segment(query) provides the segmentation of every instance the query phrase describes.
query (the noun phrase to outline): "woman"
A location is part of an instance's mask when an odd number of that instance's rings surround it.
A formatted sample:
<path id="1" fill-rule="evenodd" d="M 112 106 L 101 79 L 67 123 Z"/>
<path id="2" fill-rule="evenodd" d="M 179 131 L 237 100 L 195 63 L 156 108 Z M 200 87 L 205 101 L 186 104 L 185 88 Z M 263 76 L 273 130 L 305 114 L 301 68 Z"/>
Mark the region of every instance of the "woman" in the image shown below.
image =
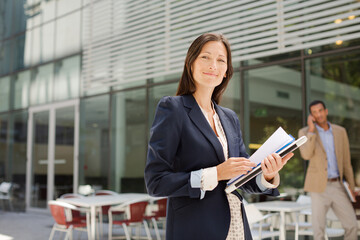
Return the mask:
<path id="1" fill-rule="evenodd" d="M 238 175 L 247 173 L 255 164 L 249 161 L 241 135 L 239 120 L 234 112 L 218 105 L 222 95 L 233 73 L 230 46 L 225 37 L 219 34 L 206 33 L 197 38 L 190 46 L 185 61 L 184 70 L 178 86 L 176 97 L 164 97 L 159 102 L 151 131 L 145 175 L 146 186 L 151 196 L 168 196 L 166 239 L 199 240 L 252 239 L 251 234 L 241 200 L 241 195 L 236 191 L 226 195 L 224 190 L 228 180 Z M 282 159 L 276 154 L 272 154 L 262 161 L 261 165 L 263 173 L 240 188 L 246 192 L 273 195 L 279 194 L 276 188 L 280 182 L 278 172 L 293 154 L 288 155 Z"/>

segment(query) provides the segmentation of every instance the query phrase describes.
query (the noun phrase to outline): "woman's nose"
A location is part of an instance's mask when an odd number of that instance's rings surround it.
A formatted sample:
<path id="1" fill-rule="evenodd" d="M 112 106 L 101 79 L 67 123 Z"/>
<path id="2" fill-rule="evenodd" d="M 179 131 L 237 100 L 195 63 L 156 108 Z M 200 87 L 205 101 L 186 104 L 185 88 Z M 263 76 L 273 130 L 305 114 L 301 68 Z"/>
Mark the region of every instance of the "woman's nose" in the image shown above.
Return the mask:
<path id="1" fill-rule="evenodd" d="M 213 70 L 216 70 L 217 69 L 216 62 L 215 61 L 211 61 L 210 64 L 209 68 Z"/>

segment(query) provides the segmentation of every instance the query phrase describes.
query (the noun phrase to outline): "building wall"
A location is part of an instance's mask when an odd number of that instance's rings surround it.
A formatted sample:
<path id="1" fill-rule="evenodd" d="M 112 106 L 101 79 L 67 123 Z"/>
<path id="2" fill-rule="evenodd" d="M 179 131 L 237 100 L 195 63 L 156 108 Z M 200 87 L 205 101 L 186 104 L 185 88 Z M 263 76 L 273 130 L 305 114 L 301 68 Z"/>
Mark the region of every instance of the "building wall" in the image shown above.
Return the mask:
<path id="1" fill-rule="evenodd" d="M 74 159 L 74 117 L 70 111 L 63 111 L 56 114 L 55 147 L 55 185 L 54 198 L 67 191 L 76 191 L 72 186 L 75 181 L 81 185 L 90 184 L 97 188 L 110 189 L 120 192 L 146 192 L 143 177 L 149 134 L 157 103 L 162 96 L 175 94 L 187 48 L 198 35 L 210 31 L 222 32 L 228 37 L 232 46 L 234 75 L 220 105 L 233 109 L 239 116 L 246 146 L 251 154 L 279 125 L 296 137 L 298 129 L 306 124 L 307 104 L 313 99 L 322 99 L 328 104 L 330 121 L 342 125 L 347 129 L 351 145 L 351 153 L 357 186 L 360 186 L 360 98 L 360 70 L 359 1 L 326 1 L 316 4 L 311 1 L 193 1 L 171 1 L 57 0 L 0 0 L 0 179 L 16 183 L 14 190 L 19 207 L 24 206 L 26 182 L 26 169 L 29 110 L 35 107 L 54 104 L 73 99 L 80 99 L 79 158 Z M 281 173 L 282 181 L 280 189 L 294 196 L 302 191 L 306 165 L 298 152 Z M 31 188 L 31 202 L 40 207 L 46 206 L 47 169 L 34 161 L 33 166 Z M 34 152 L 41 155 L 38 160 L 46 160 L 49 134 L 49 113 L 38 117 L 35 125 Z"/>

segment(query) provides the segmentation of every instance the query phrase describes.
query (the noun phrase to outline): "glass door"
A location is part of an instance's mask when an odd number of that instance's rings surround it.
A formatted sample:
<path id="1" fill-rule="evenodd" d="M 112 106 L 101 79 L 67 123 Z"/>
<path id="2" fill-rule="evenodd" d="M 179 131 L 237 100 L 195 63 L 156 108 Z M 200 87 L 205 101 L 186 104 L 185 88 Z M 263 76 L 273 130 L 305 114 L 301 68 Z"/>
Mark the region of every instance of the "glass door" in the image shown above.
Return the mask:
<path id="1" fill-rule="evenodd" d="M 28 161 L 27 165 L 26 204 L 27 208 L 36 209 L 47 209 L 47 201 L 58 198 L 65 193 L 76 192 L 78 173 L 77 175 L 78 163 L 77 157 L 78 153 L 78 101 L 70 101 L 56 104 L 30 108 L 29 112 L 27 154 Z"/>

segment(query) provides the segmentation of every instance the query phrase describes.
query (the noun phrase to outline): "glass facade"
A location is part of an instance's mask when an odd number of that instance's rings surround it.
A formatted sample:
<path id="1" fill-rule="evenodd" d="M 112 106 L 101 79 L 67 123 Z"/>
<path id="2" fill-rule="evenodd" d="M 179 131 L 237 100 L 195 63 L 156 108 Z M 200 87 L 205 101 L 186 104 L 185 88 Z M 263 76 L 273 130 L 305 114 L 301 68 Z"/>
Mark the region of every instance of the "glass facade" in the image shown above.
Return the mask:
<path id="1" fill-rule="evenodd" d="M 15 183 L 14 192 L 16 206 L 22 209 L 26 207 L 46 208 L 46 200 L 57 197 L 66 192 L 77 191 L 78 185 L 90 185 L 95 189 L 108 189 L 120 192 L 146 192 L 143 176 L 146 161 L 147 143 L 157 104 L 161 97 L 175 94 L 183 66 L 170 64 L 179 58 L 177 50 L 183 49 L 183 56 L 188 45 L 185 39 L 165 50 L 163 54 L 172 53 L 175 60 L 167 59 L 166 66 L 157 66 L 155 61 L 163 61 L 164 56 L 152 57 L 151 53 L 163 47 L 162 45 L 175 39 L 158 39 L 160 35 L 155 36 L 147 35 L 148 40 L 136 49 L 132 46 L 124 52 L 123 58 L 138 61 L 129 63 L 118 61 L 112 48 L 106 48 L 107 54 L 98 58 L 95 64 L 83 53 L 88 50 L 89 39 L 84 37 L 89 30 L 83 26 L 88 17 L 85 13 L 90 1 L 57 0 L 1 0 L 0 5 L 0 181 L 10 181 Z M 321 46 L 297 50 L 247 59 L 236 58 L 234 62 L 234 74 L 222 99 L 221 105 L 235 111 L 240 120 L 244 140 L 249 154 L 253 153 L 268 136 L 280 126 L 295 137 L 299 129 L 305 125 L 308 112 L 307 105 L 314 99 L 324 100 L 329 110 L 329 121 L 345 127 L 350 140 L 351 158 L 357 186 L 360 184 L 360 39 L 353 39 L 339 43 L 325 43 Z M 288 193 L 292 198 L 301 193 L 307 165 L 298 152 L 281 173 L 280 191 Z M 128 44 L 124 39 L 118 43 L 119 36 L 111 35 L 113 29 L 125 27 L 121 25 L 103 29 L 107 43 L 116 49 Z M 55 118 L 51 118 L 50 110 L 38 111 L 29 114 L 34 108 L 45 106 L 50 108 L 56 104 L 79 99 L 79 113 L 75 105 L 55 109 Z M 48 168 L 49 144 L 54 141 L 54 169 Z M 32 143 L 31 164 L 27 165 L 27 144 Z M 149 72 L 148 79 L 137 78 L 138 71 Z M 233 50 L 239 52 L 242 42 L 235 39 Z M 138 34 L 129 32 L 127 36 L 135 40 Z M 137 21 L 129 19 L 128 26 L 136 25 Z M 130 75 L 134 80 L 118 79 Z M 30 175 L 30 183 L 26 183 L 26 174 Z M 101 48 L 103 42 L 99 41 L 94 44 Z M 168 31 L 156 26 L 156 31 Z M 231 37 L 238 35 L 235 28 Z M 127 5 L 117 4 L 116 9 Z M 141 71 L 142 64 L 149 66 Z M 142 60 L 143 51 L 148 55 Z M 78 123 L 79 133 L 74 132 Z M 30 195 L 26 201 L 26 190 Z M 119 85 L 112 84 L 119 80 Z M 33 125 L 29 126 L 31 117 Z M 159 16 L 165 15 L 160 11 Z"/>

